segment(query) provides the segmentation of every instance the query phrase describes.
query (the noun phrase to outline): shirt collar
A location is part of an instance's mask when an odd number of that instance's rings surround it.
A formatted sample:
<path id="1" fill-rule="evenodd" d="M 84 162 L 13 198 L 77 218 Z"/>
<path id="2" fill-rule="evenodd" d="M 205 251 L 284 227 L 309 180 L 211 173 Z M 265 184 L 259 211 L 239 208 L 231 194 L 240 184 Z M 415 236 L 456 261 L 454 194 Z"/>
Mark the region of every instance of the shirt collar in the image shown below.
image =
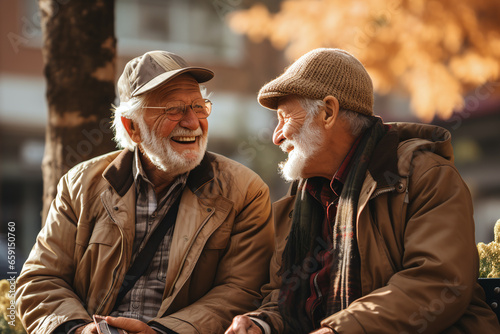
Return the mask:
<path id="1" fill-rule="evenodd" d="M 352 159 L 359 145 L 362 136 L 360 135 L 353 144 L 350 149 L 348 153 L 334 175 L 330 183 L 330 188 L 334 191 L 337 196 L 340 196 L 340 193 L 349 173 Z"/>
<path id="2" fill-rule="evenodd" d="M 132 171 L 134 180 L 137 188 L 141 182 L 145 182 L 149 184 L 154 187 L 152 183 L 148 178 L 142 164 L 139 149 L 135 146 L 134 154 L 134 158 L 132 164 Z M 174 181 L 172 185 L 181 184 L 186 184 L 189 173 L 190 172 L 186 172 L 186 173 L 179 175 Z"/>
<path id="3" fill-rule="evenodd" d="M 324 205 L 328 202 L 340 196 L 344 184 L 347 178 L 350 168 L 353 156 L 357 149 L 362 136 L 359 136 L 353 144 L 331 180 L 321 177 L 315 177 L 308 179 L 305 185 L 307 191 L 315 198 Z"/>

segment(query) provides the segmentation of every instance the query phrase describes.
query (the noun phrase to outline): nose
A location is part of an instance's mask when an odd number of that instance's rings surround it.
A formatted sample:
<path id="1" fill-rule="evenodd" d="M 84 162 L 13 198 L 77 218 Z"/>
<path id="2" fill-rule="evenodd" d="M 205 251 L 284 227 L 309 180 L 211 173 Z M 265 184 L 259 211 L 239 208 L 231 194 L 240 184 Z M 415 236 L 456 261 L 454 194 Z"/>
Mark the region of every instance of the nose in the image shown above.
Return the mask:
<path id="1" fill-rule="evenodd" d="M 285 140 L 285 136 L 283 134 L 283 125 L 281 121 L 276 127 L 273 133 L 273 143 L 278 146 Z"/>
<path id="2" fill-rule="evenodd" d="M 179 126 L 192 130 L 196 130 L 200 127 L 200 123 L 198 118 L 192 109 L 193 108 L 187 108 L 187 110 L 184 116 L 179 122 Z"/>

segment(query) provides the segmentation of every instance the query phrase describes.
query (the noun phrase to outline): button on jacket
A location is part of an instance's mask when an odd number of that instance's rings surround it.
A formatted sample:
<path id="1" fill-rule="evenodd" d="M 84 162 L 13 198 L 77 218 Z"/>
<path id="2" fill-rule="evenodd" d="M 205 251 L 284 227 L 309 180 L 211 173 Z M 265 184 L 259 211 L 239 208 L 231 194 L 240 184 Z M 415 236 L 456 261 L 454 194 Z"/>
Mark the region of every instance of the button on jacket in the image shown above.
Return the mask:
<path id="1" fill-rule="evenodd" d="M 254 309 L 260 300 L 260 288 L 268 278 L 269 260 L 273 251 L 273 228 L 268 187 L 253 171 L 231 160 L 212 153 L 207 153 L 200 165 L 190 172 L 186 187 L 183 191 L 175 225 L 165 281 L 163 300 L 157 316 L 148 323 L 159 324 L 179 333 L 223 333 L 235 315 Z M 18 280 L 16 302 L 19 316 L 30 333 L 50 333 L 60 325 L 73 320 L 92 321 L 91 314 L 106 315 L 110 313 L 130 263 L 135 230 L 135 190 L 133 186 L 132 167 L 133 152 L 125 150 L 96 158 L 76 166 L 63 177 L 58 186 L 58 194 L 51 207 L 45 226 L 41 231 Z"/>

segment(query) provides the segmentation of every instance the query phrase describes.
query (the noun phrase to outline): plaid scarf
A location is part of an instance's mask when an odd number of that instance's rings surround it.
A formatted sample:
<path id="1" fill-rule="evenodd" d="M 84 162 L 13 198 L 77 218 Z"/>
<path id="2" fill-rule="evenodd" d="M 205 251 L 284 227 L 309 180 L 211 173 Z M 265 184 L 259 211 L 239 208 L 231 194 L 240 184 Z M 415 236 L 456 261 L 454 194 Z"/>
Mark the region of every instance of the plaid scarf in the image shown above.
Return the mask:
<path id="1" fill-rule="evenodd" d="M 327 302 L 327 316 L 335 313 L 345 308 L 356 299 L 360 297 L 359 256 L 355 235 L 357 203 L 370 158 L 378 142 L 386 133 L 382 120 L 374 117 L 376 120 L 372 126 L 366 130 L 353 157 L 349 173 L 341 193 L 335 221 L 331 243 L 326 244 L 321 237 L 321 231 L 324 218 L 324 209 L 305 188 L 304 184 L 307 180 L 301 182 L 295 203 L 292 220 L 292 224 L 282 259 L 282 266 L 278 274 L 283 278 L 278 303 L 280 311 L 285 323 L 287 333 L 309 333 L 314 329 L 314 325 L 305 312 L 305 303 L 310 294 L 309 277 L 313 271 L 314 264 L 318 263 L 315 257 L 319 250 L 327 248 L 331 250 L 333 258 L 330 273 L 330 291 Z"/>

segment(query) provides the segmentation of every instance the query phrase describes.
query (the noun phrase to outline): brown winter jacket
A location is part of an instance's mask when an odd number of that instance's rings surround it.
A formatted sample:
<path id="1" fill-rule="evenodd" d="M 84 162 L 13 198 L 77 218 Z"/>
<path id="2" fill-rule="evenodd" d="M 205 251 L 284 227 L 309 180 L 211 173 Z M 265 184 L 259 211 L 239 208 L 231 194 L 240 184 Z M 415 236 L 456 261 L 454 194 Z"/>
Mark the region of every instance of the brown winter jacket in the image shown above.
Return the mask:
<path id="1" fill-rule="evenodd" d="M 157 316 L 150 323 L 158 323 L 179 333 L 223 333 L 235 315 L 253 309 L 260 301 L 260 287 L 267 281 L 269 261 L 273 251 L 273 229 L 268 188 L 256 174 L 240 164 L 218 155 L 207 153 L 200 166 L 191 171 L 180 202 L 169 258 L 163 302 Z M 61 324 L 78 319 L 90 322 L 92 314 L 109 315 L 130 262 L 135 230 L 135 193 L 132 176 L 133 152 L 124 151 L 106 155 L 81 164 L 73 169 L 60 180 L 58 194 L 51 207 L 47 220 L 17 282 L 17 309 L 24 326 L 32 333 L 41 334 L 50 333 Z"/>
<path id="2" fill-rule="evenodd" d="M 322 325 L 333 329 L 340 334 L 383 333 L 500 333 L 500 328 L 496 316 L 484 301 L 484 292 L 478 284 L 478 256 L 474 235 L 473 210 L 469 191 L 453 164 L 453 156 L 450 132 L 436 126 L 402 123 L 395 123 L 378 145 L 371 160 L 359 198 L 357 214 L 357 239 L 361 260 L 361 274 L 362 296 L 347 308 L 324 319 Z M 296 189 L 292 186 L 288 195 L 274 204 L 276 243 L 276 250 L 271 263 L 271 283 L 263 287 L 263 291 L 268 294 L 259 310 L 247 314 L 263 319 L 270 324 L 274 333 L 284 333 L 283 321 L 277 309 L 280 280 L 276 273 L 281 265 L 281 256 L 290 227 Z"/>

